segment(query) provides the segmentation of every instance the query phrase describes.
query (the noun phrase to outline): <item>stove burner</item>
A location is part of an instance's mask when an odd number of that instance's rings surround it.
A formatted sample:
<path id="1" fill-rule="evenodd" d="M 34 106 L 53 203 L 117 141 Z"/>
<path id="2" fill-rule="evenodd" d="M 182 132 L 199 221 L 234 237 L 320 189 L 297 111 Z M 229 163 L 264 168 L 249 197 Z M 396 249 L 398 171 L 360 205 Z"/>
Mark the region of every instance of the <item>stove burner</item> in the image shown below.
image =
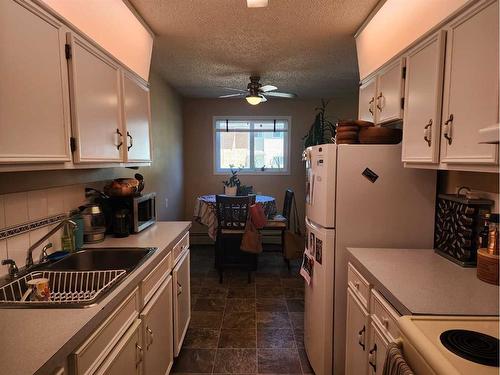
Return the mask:
<path id="1" fill-rule="evenodd" d="M 466 330 L 449 330 L 444 332 L 440 335 L 440 339 L 443 345 L 449 350 L 460 357 L 487 366 L 499 367 L 499 340 L 496 338 L 482 333 Z"/>

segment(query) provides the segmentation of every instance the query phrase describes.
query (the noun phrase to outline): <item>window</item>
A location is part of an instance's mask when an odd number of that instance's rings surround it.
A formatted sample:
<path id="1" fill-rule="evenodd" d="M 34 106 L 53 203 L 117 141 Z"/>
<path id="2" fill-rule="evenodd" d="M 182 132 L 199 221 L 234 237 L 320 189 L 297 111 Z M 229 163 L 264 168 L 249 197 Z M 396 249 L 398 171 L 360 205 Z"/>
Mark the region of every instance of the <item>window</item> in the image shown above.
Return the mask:
<path id="1" fill-rule="evenodd" d="M 227 173 L 233 168 L 240 169 L 240 173 L 259 174 L 287 174 L 289 166 L 289 130 L 290 118 L 283 117 L 233 118 L 214 117 L 215 173 Z"/>

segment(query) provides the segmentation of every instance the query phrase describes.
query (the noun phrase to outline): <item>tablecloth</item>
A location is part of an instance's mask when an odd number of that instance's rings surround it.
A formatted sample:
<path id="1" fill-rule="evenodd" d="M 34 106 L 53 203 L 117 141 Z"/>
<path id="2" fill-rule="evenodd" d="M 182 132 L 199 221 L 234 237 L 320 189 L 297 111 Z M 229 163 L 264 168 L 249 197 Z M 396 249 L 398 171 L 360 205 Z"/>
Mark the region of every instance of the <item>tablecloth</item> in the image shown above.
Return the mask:
<path id="1" fill-rule="evenodd" d="M 216 196 L 212 194 L 210 195 L 205 195 L 197 197 L 194 210 L 194 217 L 196 221 L 208 227 L 208 234 L 211 239 L 215 241 L 217 232 L 217 221 L 215 208 L 216 200 Z M 262 195 L 256 195 L 256 203 L 262 206 L 267 217 L 271 218 L 277 213 L 276 202 L 274 197 Z"/>

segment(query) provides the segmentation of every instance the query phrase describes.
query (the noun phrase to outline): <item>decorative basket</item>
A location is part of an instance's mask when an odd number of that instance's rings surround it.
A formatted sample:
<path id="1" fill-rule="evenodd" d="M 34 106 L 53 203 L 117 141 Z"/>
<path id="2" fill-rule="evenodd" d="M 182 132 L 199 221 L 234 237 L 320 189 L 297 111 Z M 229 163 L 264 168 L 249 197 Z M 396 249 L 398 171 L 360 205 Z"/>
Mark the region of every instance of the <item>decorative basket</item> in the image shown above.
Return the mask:
<path id="1" fill-rule="evenodd" d="M 478 238 L 478 234 L 481 228 L 482 222 L 481 218 L 485 213 L 489 213 L 494 202 L 486 199 L 469 199 L 465 195 L 441 194 L 438 197 L 436 212 L 434 248 L 437 253 L 447 258 L 464 267 L 472 267 L 476 266 L 477 250 L 479 247 Z"/>

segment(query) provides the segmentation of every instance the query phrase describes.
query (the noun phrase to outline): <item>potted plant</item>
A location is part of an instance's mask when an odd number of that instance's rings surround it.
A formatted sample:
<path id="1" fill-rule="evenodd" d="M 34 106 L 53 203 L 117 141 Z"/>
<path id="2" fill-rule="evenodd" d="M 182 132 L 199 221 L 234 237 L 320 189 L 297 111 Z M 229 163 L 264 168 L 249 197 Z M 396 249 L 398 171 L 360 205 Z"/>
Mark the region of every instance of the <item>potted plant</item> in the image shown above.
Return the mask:
<path id="1" fill-rule="evenodd" d="M 227 195 L 232 196 L 236 196 L 237 194 L 238 189 L 241 184 L 238 175 L 239 170 L 231 168 L 231 175 L 228 180 L 223 181 L 224 187 L 224 194 Z"/>
<path id="2" fill-rule="evenodd" d="M 316 145 L 329 143 L 333 143 L 333 139 L 336 133 L 336 128 L 333 122 L 328 119 L 326 110 L 329 102 L 322 99 L 320 107 L 316 108 L 317 113 L 314 122 L 311 127 L 307 135 L 303 137 L 304 143 L 304 148 Z"/>

